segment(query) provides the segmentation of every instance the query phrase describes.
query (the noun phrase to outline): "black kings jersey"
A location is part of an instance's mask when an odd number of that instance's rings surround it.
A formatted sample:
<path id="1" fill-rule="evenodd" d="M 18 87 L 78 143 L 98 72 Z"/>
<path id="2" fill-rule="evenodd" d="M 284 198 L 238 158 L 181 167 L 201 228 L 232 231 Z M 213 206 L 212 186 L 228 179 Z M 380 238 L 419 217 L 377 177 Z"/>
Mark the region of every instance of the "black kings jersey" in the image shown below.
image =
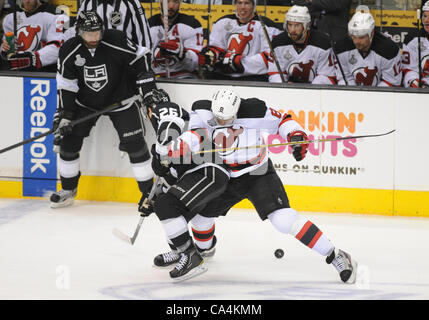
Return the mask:
<path id="1" fill-rule="evenodd" d="M 59 105 L 72 112 L 76 106 L 87 108 L 91 110 L 99 110 L 117 102 L 129 98 L 137 93 L 136 82 L 136 75 L 150 70 L 150 53 L 146 48 L 138 46 L 128 40 L 124 32 L 116 30 L 106 30 L 100 43 L 95 50 L 88 50 L 80 36 L 73 37 L 64 43 L 60 50 L 57 68 L 57 88 L 59 92 Z"/>

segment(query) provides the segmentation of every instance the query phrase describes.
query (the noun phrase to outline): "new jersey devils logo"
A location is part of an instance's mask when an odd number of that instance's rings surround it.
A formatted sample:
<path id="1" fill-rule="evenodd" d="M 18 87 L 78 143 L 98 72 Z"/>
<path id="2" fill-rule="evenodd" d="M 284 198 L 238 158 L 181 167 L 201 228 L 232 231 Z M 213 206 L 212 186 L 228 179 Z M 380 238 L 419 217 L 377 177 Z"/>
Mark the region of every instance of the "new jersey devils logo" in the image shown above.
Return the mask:
<path id="1" fill-rule="evenodd" d="M 241 127 L 235 129 L 231 127 L 226 127 L 228 128 L 224 128 L 216 129 L 213 133 L 213 141 L 217 149 L 218 148 L 233 148 L 238 146 L 239 142 L 239 135 L 243 133 L 244 131 L 245 130 Z M 234 150 L 230 151 L 220 152 L 218 153 L 224 156 L 228 155 L 234 152 Z"/>
<path id="2" fill-rule="evenodd" d="M 34 51 L 38 50 L 40 45 L 40 41 L 39 32 L 41 31 L 41 27 L 37 25 L 27 25 L 29 26 L 24 26 L 19 29 L 17 33 L 18 33 L 17 43 L 18 45 L 18 51 Z"/>
<path id="3" fill-rule="evenodd" d="M 241 54 L 245 55 L 249 53 L 250 49 L 250 45 L 249 43 L 253 38 L 254 37 L 250 34 L 246 33 L 241 33 L 237 34 L 232 34 L 229 40 L 228 52 L 232 52 L 236 54 Z"/>
<path id="4" fill-rule="evenodd" d="M 301 62 L 295 63 L 290 64 L 289 68 L 288 69 L 289 79 L 294 82 L 306 83 L 310 82 L 314 79 L 315 75 L 315 72 L 313 68 L 314 62 L 313 60 L 309 60 L 309 62 L 305 63 Z"/>
<path id="5" fill-rule="evenodd" d="M 378 76 L 378 69 L 376 65 L 373 70 L 368 67 L 362 67 L 357 69 L 353 71 L 353 76 L 355 79 L 356 85 L 370 86 L 374 86 L 378 84 L 379 81 Z"/>

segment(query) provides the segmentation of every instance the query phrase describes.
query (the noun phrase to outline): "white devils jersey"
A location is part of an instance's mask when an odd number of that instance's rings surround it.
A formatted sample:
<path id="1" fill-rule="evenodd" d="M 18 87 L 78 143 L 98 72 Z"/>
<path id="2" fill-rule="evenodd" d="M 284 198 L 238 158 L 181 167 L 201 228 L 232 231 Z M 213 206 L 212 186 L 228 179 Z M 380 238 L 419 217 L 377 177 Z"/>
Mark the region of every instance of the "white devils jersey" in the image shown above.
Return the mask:
<path id="1" fill-rule="evenodd" d="M 17 39 L 18 51 L 25 51 L 38 52 L 42 66 L 56 64 L 58 57 L 59 48 L 63 39 L 63 26 L 59 20 L 63 19 L 62 15 L 56 15 L 46 12 L 38 12 L 27 17 L 25 12 L 17 12 Z M 14 33 L 13 14 L 11 13 L 4 18 L 3 25 L 4 33 L 10 32 Z"/>
<path id="2" fill-rule="evenodd" d="M 211 100 L 201 100 L 197 101 L 193 104 L 190 116 L 189 129 L 206 128 L 209 132 L 216 149 L 222 148 L 251 147 L 247 149 L 235 150 L 226 150 L 217 153 L 228 168 L 232 177 L 237 177 L 254 170 L 263 165 L 268 159 L 268 151 L 266 147 L 256 147 L 267 144 L 263 137 L 267 134 L 278 134 L 287 139 L 287 136 L 290 132 L 298 130 L 304 131 L 300 125 L 288 115 L 266 106 L 264 102 L 256 98 L 241 99 L 240 108 L 232 126 L 219 126 L 215 121 L 211 112 Z"/>
<path id="3" fill-rule="evenodd" d="M 418 83 L 419 76 L 419 51 L 418 47 L 419 45 L 419 41 L 418 34 L 409 34 L 405 39 L 403 47 L 402 56 L 403 72 L 404 76 L 403 81 L 403 85 L 406 87 L 411 87 L 409 86 L 417 87 L 419 83 L 412 84 L 416 79 Z M 420 36 L 420 61 L 421 79 L 423 83 L 429 86 L 429 42 L 428 38 L 429 36 L 422 28 Z"/>
<path id="4" fill-rule="evenodd" d="M 243 55 L 241 62 L 244 68 L 244 73 L 233 73 L 228 75 L 234 77 L 239 77 L 245 75 L 267 74 L 268 66 L 268 57 L 270 53 L 269 46 L 264 34 L 262 26 L 256 15 L 252 20 L 245 24 L 241 24 L 235 14 L 231 14 L 221 18 L 213 24 L 209 43 L 211 47 L 217 47 L 220 51 Z M 269 18 L 261 17 L 264 21 L 270 40 L 281 32 Z"/>
<path id="5" fill-rule="evenodd" d="M 167 38 L 182 42 L 186 50 L 185 58 L 181 61 L 177 59 L 163 55 L 159 46 L 160 42 L 165 41 L 165 33 L 162 18 L 160 14 L 155 15 L 149 19 L 150 31 L 153 44 L 152 50 L 153 70 L 158 76 L 166 77 L 166 63 L 169 63 L 170 77 L 175 78 L 193 78 L 197 76 L 198 64 L 198 54 L 204 45 L 203 29 L 199 21 L 193 17 L 188 15 L 179 13 L 174 24 L 170 26 Z"/>
<path id="6" fill-rule="evenodd" d="M 331 85 L 336 83 L 335 69 L 332 49 L 331 49 L 329 37 L 320 32 L 314 30 L 309 32 L 305 43 L 301 45 L 294 43 L 287 33 L 283 32 L 274 38 L 272 45 L 277 59 L 286 82 L 295 83 L 327 84 Z M 273 60 L 269 64 L 268 76 L 269 74 L 269 82 L 281 82 L 281 78 L 278 68 Z"/>
<path id="7" fill-rule="evenodd" d="M 355 47 L 351 39 L 347 38 L 339 42 L 335 46 L 335 50 L 347 81 L 347 85 L 379 86 L 384 87 L 400 86 L 402 79 L 402 70 L 401 53 L 399 48 L 393 41 L 377 31 L 375 31 L 369 53 L 364 58 L 361 54 Z M 339 85 L 346 85 L 339 64 L 336 68 L 336 72 Z"/>

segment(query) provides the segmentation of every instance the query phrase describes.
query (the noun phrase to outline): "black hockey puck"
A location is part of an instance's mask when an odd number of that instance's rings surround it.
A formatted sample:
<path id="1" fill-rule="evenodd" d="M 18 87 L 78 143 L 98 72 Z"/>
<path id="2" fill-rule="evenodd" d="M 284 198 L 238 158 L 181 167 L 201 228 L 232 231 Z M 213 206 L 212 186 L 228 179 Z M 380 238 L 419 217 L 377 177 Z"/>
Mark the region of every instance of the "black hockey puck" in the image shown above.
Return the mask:
<path id="1" fill-rule="evenodd" d="M 281 259 L 284 255 L 284 251 L 281 249 L 276 249 L 274 253 L 275 257 L 279 259 Z"/>

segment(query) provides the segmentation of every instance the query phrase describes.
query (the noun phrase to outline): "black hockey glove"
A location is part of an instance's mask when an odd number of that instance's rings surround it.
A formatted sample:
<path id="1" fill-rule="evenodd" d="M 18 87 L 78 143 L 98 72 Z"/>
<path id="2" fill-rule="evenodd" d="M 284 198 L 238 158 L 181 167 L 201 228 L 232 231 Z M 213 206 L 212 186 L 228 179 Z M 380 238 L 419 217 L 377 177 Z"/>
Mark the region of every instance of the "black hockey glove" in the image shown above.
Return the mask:
<path id="1" fill-rule="evenodd" d="M 141 212 L 141 216 L 145 216 L 146 217 L 150 215 L 150 214 L 154 212 L 153 206 L 155 201 L 155 195 L 149 200 L 148 198 L 153 186 L 153 182 L 154 181 L 150 180 L 149 181 L 139 182 L 139 187 L 142 193 L 142 196 L 138 204 L 138 211 Z"/>
<path id="2" fill-rule="evenodd" d="M 240 73 L 244 72 L 244 68 L 241 62 L 242 58 L 242 54 L 236 54 L 228 52 L 225 56 L 223 60 L 223 62 L 224 68 L 227 73 Z"/>
<path id="3" fill-rule="evenodd" d="M 13 54 L 8 57 L 8 59 L 10 66 L 10 70 L 40 69 L 42 66 L 38 52 L 24 51 L 25 52 L 20 52 Z"/>
<path id="4" fill-rule="evenodd" d="M 72 130 L 72 126 L 70 125 L 71 121 L 71 120 L 64 117 L 63 112 L 64 111 L 57 111 L 54 115 L 53 124 L 52 128 L 54 131 L 53 151 L 56 153 L 60 153 L 60 145 L 61 141 L 65 135 L 70 134 Z"/>
<path id="5" fill-rule="evenodd" d="M 158 104 L 162 102 L 169 102 L 170 98 L 168 94 L 165 90 L 161 89 L 152 89 L 152 90 L 146 93 L 143 98 L 143 103 L 146 107 L 147 108 L 152 108 L 152 109 Z"/>
<path id="6" fill-rule="evenodd" d="M 153 144 L 151 149 L 152 159 L 152 164 L 151 162 L 152 169 L 155 174 L 160 177 L 165 177 L 170 171 L 170 169 L 167 163 L 161 160 L 161 156 L 156 152 L 156 146 L 157 145 Z"/>
<path id="7" fill-rule="evenodd" d="M 296 161 L 300 161 L 304 159 L 306 155 L 309 144 L 307 143 L 308 144 L 301 143 L 303 144 L 298 144 L 292 145 L 293 153 L 293 155 L 296 160 Z M 290 133 L 289 133 L 287 137 L 288 142 L 308 141 L 308 138 L 305 132 L 301 131 L 294 131 Z"/>

